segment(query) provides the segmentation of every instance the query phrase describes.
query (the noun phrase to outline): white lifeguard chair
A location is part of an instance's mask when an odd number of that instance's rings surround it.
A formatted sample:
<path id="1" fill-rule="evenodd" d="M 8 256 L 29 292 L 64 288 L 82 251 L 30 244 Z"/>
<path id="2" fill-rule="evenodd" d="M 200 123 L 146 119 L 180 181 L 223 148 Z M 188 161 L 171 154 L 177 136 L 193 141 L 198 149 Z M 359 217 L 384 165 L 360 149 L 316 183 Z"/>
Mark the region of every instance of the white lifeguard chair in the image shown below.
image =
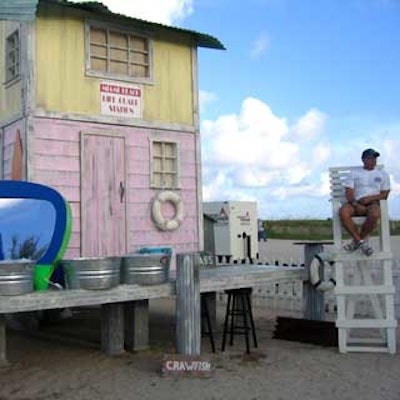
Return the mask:
<path id="1" fill-rule="evenodd" d="M 336 325 L 338 329 L 339 349 L 341 353 L 352 352 L 385 352 L 393 354 L 396 352 L 396 330 L 397 322 L 395 318 L 394 305 L 395 288 L 393 284 L 392 269 L 392 254 L 390 248 L 390 235 L 387 200 L 380 200 L 381 216 L 379 227 L 379 240 L 378 247 L 371 256 L 365 256 L 359 250 L 349 254 L 343 250 L 343 229 L 338 212 L 341 206 L 345 202 L 344 183 L 351 170 L 359 167 L 335 167 L 329 169 L 331 192 L 333 232 L 334 238 L 334 256 L 336 275 L 336 283 L 335 292 L 337 303 L 337 316 Z M 369 306 L 369 312 L 367 316 L 357 314 L 357 308 L 363 301 Z M 364 222 L 365 217 L 353 217 L 354 222 L 359 225 Z"/>

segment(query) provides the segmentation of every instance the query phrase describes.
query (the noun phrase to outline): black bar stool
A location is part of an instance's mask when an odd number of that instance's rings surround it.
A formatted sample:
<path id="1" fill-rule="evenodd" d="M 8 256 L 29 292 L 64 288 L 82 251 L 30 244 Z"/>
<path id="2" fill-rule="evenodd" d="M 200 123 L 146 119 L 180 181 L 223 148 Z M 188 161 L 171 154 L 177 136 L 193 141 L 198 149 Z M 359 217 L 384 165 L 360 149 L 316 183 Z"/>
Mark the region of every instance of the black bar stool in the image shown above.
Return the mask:
<path id="1" fill-rule="evenodd" d="M 257 347 L 257 341 L 254 322 L 251 305 L 251 298 L 252 288 L 242 288 L 238 289 L 231 289 L 225 291 L 228 295 L 225 319 L 222 346 L 221 350 L 225 351 L 226 337 L 229 332 L 230 336 L 230 340 L 229 343 L 232 347 L 234 334 L 243 335 L 245 336 L 246 344 L 246 352 L 250 354 L 249 333 L 250 329 L 252 333 L 254 347 Z M 238 324 L 241 320 L 242 325 Z"/>
<path id="2" fill-rule="evenodd" d="M 207 293 L 202 293 L 201 296 L 201 335 L 203 337 L 209 337 L 212 350 L 213 353 L 215 353 L 215 345 L 212 326 L 210 316 L 208 305 L 207 297 Z"/>

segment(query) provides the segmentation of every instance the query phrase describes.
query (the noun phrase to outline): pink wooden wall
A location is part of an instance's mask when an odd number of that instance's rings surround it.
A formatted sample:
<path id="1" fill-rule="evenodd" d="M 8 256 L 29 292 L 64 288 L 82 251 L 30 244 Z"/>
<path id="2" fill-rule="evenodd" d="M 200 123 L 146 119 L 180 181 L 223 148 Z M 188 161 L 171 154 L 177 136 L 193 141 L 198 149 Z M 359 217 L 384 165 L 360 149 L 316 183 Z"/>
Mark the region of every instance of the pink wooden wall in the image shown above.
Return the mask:
<path id="1" fill-rule="evenodd" d="M 133 251 L 145 246 L 172 246 L 175 252 L 199 251 L 199 244 L 195 152 L 195 135 L 191 133 L 110 125 L 95 123 L 85 123 L 72 121 L 38 118 L 34 124 L 35 145 L 34 170 L 34 181 L 48 185 L 59 191 L 71 204 L 73 216 L 72 236 L 66 257 L 76 257 L 81 255 L 80 222 L 80 172 L 80 148 L 81 132 L 108 134 L 123 134 L 127 148 L 126 157 L 126 191 L 127 241 L 128 251 Z M 180 145 L 181 175 L 182 190 L 177 191 L 183 200 L 187 216 L 183 223 L 177 230 L 169 232 L 159 231 L 154 225 L 151 219 L 151 203 L 158 190 L 150 189 L 150 163 L 149 138 L 161 140 L 176 140 Z"/>
<path id="2" fill-rule="evenodd" d="M 8 126 L 3 129 L 3 146 L 2 151 L 3 157 L 2 164 L 3 176 L 0 178 L 5 179 L 11 179 L 11 173 L 15 139 L 17 130 L 19 130 L 22 139 L 23 145 L 23 150 L 22 148 L 23 155 L 23 159 L 26 154 L 25 142 L 24 138 L 25 134 L 24 124 L 24 120 L 21 119 Z"/>

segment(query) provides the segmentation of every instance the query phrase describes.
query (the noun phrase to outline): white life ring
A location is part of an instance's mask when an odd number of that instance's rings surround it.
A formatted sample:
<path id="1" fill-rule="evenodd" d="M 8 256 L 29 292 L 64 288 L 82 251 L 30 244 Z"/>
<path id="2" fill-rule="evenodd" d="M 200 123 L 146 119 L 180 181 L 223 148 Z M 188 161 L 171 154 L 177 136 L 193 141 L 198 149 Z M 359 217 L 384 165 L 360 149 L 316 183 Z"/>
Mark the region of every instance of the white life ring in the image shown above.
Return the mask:
<path id="1" fill-rule="evenodd" d="M 156 225 L 159 229 L 165 231 L 169 231 L 176 230 L 181 224 L 185 218 L 185 214 L 184 205 L 179 195 L 171 191 L 165 191 L 159 193 L 154 200 L 152 206 L 152 218 Z M 167 219 L 163 216 L 162 211 L 162 204 L 166 202 L 170 202 L 174 206 L 175 210 L 175 216 L 171 219 Z"/>
<path id="2" fill-rule="evenodd" d="M 329 253 L 319 253 L 315 255 L 310 264 L 310 280 L 315 289 L 324 292 L 332 290 L 336 286 L 336 281 L 332 278 L 326 281 L 321 281 L 319 274 L 320 266 L 323 266 L 325 261 L 331 261 Z"/>

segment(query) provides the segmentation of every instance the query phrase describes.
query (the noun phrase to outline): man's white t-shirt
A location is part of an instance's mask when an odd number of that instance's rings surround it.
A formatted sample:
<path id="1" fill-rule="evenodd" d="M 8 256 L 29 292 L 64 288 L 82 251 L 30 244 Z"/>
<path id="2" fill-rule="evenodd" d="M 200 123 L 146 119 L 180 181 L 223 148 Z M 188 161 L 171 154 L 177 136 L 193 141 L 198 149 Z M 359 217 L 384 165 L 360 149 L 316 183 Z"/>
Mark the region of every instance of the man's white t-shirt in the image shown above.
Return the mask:
<path id="1" fill-rule="evenodd" d="M 386 171 L 381 169 L 367 170 L 361 167 L 352 170 L 344 184 L 344 186 L 349 188 L 354 189 L 354 196 L 357 201 L 361 198 L 372 195 L 376 195 L 383 191 L 390 190 L 390 180 L 389 176 Z"/>

